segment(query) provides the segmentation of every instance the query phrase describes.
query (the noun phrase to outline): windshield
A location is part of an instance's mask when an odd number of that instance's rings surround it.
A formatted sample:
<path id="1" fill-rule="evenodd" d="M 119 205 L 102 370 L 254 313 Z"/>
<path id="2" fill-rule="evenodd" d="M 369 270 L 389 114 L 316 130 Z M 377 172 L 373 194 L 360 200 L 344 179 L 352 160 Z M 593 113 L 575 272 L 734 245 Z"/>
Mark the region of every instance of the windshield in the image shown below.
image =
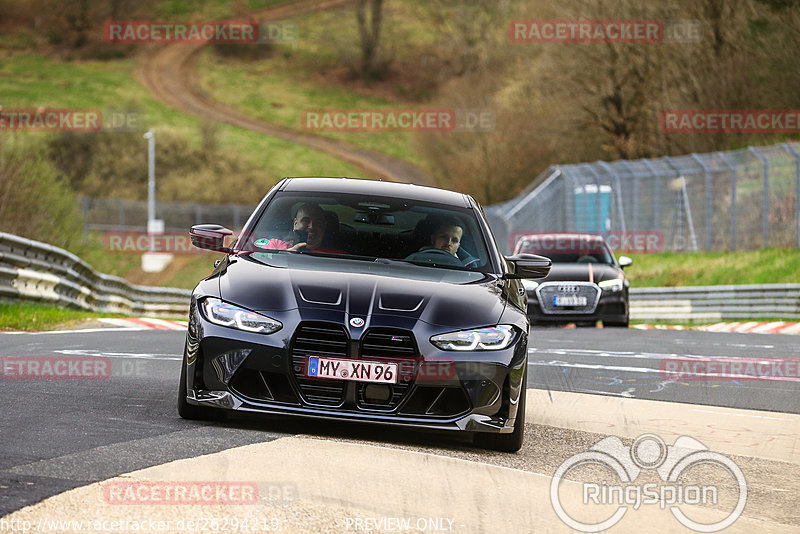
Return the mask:
<path id="1" fill-rule="evenodd" d="M 438 204 L 384 197 L 349 194 L 318 194 L 281 192 L 274 197 L 249 233 L 240 237 L 236 249 L 248 252 L 269 252 L 282 251 L 300 253 L 305 255 L 364 261 L 396 261 L 427 267 L 490 272 L 491 266 L 486 244 L 474 211 L 470 209 Z"/>

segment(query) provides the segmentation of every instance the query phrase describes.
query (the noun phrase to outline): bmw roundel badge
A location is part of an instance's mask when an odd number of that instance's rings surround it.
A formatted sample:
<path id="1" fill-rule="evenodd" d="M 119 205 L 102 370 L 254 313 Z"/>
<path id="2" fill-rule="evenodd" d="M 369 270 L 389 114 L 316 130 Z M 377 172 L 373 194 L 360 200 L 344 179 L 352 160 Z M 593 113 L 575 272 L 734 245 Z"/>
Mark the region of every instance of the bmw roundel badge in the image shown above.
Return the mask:
<path id="1" fill-rule="evenodd" d="M 351 326 L 358 328 L 364 326 L 365 322 L 363 319 L 359 318 L 351 318 L 349 322 Z"/>

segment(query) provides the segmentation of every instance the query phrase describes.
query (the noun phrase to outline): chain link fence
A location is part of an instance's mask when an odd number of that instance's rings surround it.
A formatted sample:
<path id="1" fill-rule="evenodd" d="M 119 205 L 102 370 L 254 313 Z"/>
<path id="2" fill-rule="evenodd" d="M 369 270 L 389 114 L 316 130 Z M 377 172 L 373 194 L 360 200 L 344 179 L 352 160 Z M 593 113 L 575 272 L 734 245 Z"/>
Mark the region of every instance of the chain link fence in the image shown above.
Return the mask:
<path id="1" fill-rule="evenodd" d="M 800 247 L 800 143 L 784 143 L 778 145 L 721 152 L 649 159 L 614 161 L 551 166 L 533 182 L 534 185 L 513 200 L 487 207 L 485 211 L 499 244 L 512 252 L 517 235 L 547 232 L 580 232 L 604 234 L 610 232 L 659 232 L 664 251 L 731 250 Z"/>
<path id="2" fill-rule="evenodd" d="M 165 232 L 186 233 L 192 225 L 213 222 L 235 230 L 241 229 L 255 207 L 235 204 L 213 205 L 173 202 L 156 202 L 156 218 L 164 220 Z M 80 201 L 85 224 L 85 230 L 139 232 L 147 232 L 147 202 L 121 199 L 80 197 Z"/>

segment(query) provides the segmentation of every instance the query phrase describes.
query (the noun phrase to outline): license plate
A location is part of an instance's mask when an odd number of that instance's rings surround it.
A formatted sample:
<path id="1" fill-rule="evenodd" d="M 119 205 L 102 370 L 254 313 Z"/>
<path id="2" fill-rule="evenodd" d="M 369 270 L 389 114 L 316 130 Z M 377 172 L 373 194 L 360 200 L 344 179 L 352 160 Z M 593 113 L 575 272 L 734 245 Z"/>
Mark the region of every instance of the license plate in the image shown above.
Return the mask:
<path id="1" fill-rule="evenodd" d="M 586 306 L 588 301 L 586 296 L 576 296 L 568 295 L 566 296 L 553 296 L 553 306 Z"/>
<path id="2" fill-rule="evenodd" d="M 306 374 L 309 377 L 343 380 L 385 383 L 395 384 L 398 380 L 398 365 L 394 363 L 384 363 L 356 360 L 334 359 L 310 356 L 307 361 Z"/>

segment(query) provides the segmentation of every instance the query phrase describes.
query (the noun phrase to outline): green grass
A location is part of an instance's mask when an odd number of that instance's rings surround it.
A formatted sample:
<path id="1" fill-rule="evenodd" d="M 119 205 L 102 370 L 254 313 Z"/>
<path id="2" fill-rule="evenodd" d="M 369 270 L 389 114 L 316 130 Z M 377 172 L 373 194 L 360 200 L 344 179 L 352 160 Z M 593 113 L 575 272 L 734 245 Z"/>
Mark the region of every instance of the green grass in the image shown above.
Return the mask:
<path id="1" fill-rule="evenodd" d="M 357 59 L 357 28 L 352 5 L 343 8 L 305 15 L 290 22 L 297 24 L 297 41 L 277 43 L 277 52 L 270 58 L 258 61 L 221 57 L 208 47 L 197 62 L 198 79 L 204 90 L 216 100 L 247 114 L 274 124 L 306 132 L 300 121 L 305 110 L 325 109 L 344 110 L 425 108 L 417 101 L 399 99 L 388 91 L 371 91 L 370 85 L 343 81 L 342 54 L 353 53 L 353 61 Z M 423 50 L 421 41 L 430 40 L 430 35 L 421 38 L 420 22 L 415 18 L 412 3 L 403 1 L 386 10 L 388 14 L 384 27 L 387 34 L 382 38 L 386 48 L 392 48 L 392 39 L 406 44 L 393 50 L 395 61 L 417 61 Z M 428 164 L 417 152 L 414 145 L 415 132 L 313 132 L 332 138 L 388 154 L 424 167 Z M 414 64 L 405 66 L 411 71 L 415 70 Z"/>
<path id="2" fill-rule="evenodd" d="M 183 17 L 187 20 L 210 20 L 235 16 L 232 9 L 235 3 L 230 0 L 162 0 L 156 7 L 157 15 L 168 20 L 175 20 Z M 246 0 L 241 4 L 248 9 L 255 10 L 279 4 L 286 3 L 291 0 Z"/>
<path id="3" fill-rule="evenodd" d="M 135 78 L 136 59 L 109 61 L 81 61 L 65 62 L 35 54 L 27 53 L 11 55 L 0 62 L 0 100 L 6 109 L 26 107 L 50 107 L 110 110 L 137 109 L 143 114 L 142 129 L 153 128 L 158 132 L 166 130 L 186 138 L 191 146 L 199 147 L 201 143 L 200 127 L 202 120 L 165 106 L 151 98 L 147 90 Z M 337 175 L 364 176 L 353 167 L 329 155 L 255 132 L 223 124 L 219 132 L 219 148 L 263 170 L 263 186 L 264 192 L 281 178 L 290 175 Z M 219 181 L 220 198 L 224 198 L 226 188 L 235 188 L 237 176 L 220 176 Z M 51 134 L 30 132 L 25 135 L 37 140 Z M 142 146 L 143 154 L 146 146 L 143 140 Z"/>
<path id="4" fill-rule="evenodd" d="M 732 252 L 636 254 L 626 254 L 635 260 L 633 265 L 625 270 L 633 287 L 692 286 L 740 284 L 800 283 L 800 249 L 765 249 L 765 250 Z"/>
<path id="5" fill-rule="evenodd" d="M 0 330 L 14 330 L 39 331 L 62 328 L 92 319 L 103 317 L 119 317 L 119 314 L 100 313 L 64 308 L 55 305 L 35 303 L 0 301 Z"/>

